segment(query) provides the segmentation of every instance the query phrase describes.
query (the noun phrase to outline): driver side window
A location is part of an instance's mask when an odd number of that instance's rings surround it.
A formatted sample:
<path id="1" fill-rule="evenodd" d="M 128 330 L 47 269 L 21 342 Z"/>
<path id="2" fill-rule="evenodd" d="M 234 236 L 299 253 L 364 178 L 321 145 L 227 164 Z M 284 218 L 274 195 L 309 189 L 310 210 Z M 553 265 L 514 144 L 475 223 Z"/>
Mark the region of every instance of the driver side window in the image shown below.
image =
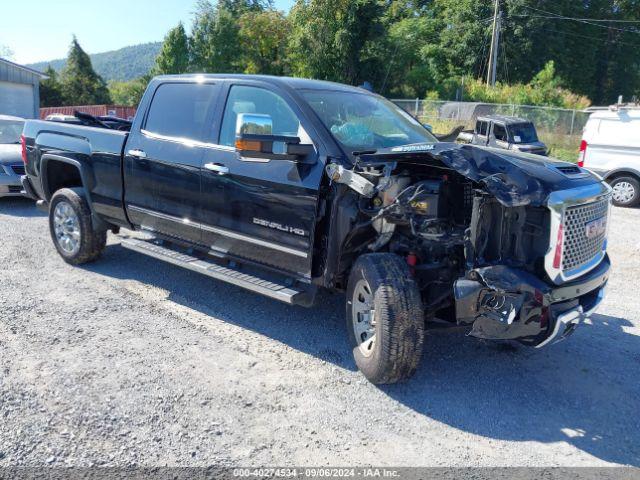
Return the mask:
<path id="1" fill-rule="evenodd" d="M 505 127 L 501 125 L 495 124 L 494 125 L 494 135 L 496 140 L 499 141 L 507 142 L 508 140 L 508 136 Z"/>
<path id="2" fill-rule="evenodd" d="M 271 91 L 258 87 L 236 85 L 231 88 L 223 117 L 219 144 L 226 146 L 234 146 L 236 138 L 236 127 L 238 115 L 248 113 L 267 115 L 271 117 L 273 124 L 273 135 L 298 136 L 300 128 L 300 121 L 283 98 Z"/>

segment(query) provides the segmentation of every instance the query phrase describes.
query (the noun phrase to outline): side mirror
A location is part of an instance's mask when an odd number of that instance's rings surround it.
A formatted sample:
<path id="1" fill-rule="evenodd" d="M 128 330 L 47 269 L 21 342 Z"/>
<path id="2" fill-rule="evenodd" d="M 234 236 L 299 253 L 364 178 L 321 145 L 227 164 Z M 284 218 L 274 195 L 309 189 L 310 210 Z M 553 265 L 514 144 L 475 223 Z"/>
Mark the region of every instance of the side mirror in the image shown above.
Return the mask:
<path id="1" fill-rule="evenodd" d="M 273 130 L 273 122 L 271 116 L 262 114 L 248 114 L 239 114 L 237 118 L 236 129 L 236 136 L 238 137 L 245 134 L 256 135 L 271 135 Z"/>
<path id="2" fill-rule="evenodd" d="M 272 135 L 273 125 L 270 115 L 254 114 L 239 114 L 236 129 L 236 150 L 242 157 L 275 160 L 286 160 L 304 163 L 315 163 L 316 159 L 314 155 L 315 151 L 313 145 L 301 144 L 300 138 L 292 136 Z"/>

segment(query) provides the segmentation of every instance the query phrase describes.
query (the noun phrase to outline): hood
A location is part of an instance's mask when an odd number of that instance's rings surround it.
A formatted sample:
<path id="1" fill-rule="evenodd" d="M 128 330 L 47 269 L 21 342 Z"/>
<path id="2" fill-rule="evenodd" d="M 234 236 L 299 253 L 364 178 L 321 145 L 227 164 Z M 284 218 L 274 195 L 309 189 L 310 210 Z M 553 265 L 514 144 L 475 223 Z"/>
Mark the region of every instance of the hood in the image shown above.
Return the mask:
<path id="1" fill-rule="evenodd" d="M 552 192 L 570 189 L 601 182 L 601 179 L 574 164 L 541 156 L 506 150 L 469 145 L 463 145 L 452 143 L 439 143 L 437 144 L 417 144 L 391 148 L 360 156 L 360 164 L 385 161 L 420 163 L 433 166 L 444 166 L 454 170 L 472 181 L 480 183 L 488 193 L 494 195 L 499 202 L 506 206 L 543 206 Z"/>
<path id="2" fill-rule="evenodd" d="M 539 142 L 527 143 L 512 143 L 513 150 L 518 151 L 525 152 L 530 151 L 547 150 L 547 146 L 543 142 L 537 141 Z"/>
<path id="3" fill-rule="evenodd" d="M 18 163 L 22 164 L 21 147 L 19 144 L 0 144 L 0 164 L 7 165 Z"/>

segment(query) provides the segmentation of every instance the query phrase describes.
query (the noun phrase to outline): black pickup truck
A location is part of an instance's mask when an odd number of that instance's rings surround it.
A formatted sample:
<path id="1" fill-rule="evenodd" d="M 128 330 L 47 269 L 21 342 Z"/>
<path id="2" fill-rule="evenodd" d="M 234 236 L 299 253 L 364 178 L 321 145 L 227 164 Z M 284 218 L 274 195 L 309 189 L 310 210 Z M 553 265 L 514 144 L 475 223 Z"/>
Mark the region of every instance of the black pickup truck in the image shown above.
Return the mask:
<path id="1" fill-rule="evenodd" d="M 319 288 L 346 293 L 347 330 L 357 365 L 372 383 L 389 383 L 408 378 L 416 370 L 422 354 L 425 330 L 435 325 L 467 326 L 472 337 L 495 340 L 514 340 L 538 348 L 568 336 L 600 304 L 611 266 L 606 251 L 611 190 L 603 181 L 575 165 L 536 156 L 469 145 L 438 142 L 419 122 L 380 96 L 358 88 L 313 80 L 236 75 L 161 76 L 151 81 L 129 131 L 38 121 L 27 121 L 22 140 L 27 176 L 22 179 L 25 191 L 49 211 L 50 230 L 56 249 L 67 263 L 78 264 L 96 260 L 105 247 L 107 231 L 121 232 L 121 246 L 291 304 L 312 306 Z"/>

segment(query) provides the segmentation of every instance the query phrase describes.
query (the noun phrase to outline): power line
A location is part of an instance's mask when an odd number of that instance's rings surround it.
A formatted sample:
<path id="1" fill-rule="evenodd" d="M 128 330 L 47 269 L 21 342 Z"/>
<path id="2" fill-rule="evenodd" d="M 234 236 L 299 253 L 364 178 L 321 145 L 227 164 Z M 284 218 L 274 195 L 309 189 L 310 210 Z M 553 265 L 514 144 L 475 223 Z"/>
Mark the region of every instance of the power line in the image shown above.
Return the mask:
<path id="1" fill-rule="evenodd" d="M 545 32 L 549 32 L 569 36 L 593 40 L 595 40 L 602 44 L 613 43 L 620 45 L 630 46 L 633 47 L 640 48 L 640 44 L 627 42 L 616 40 L 609 41 L 604 38 L 586 35 L 579 34 L 571 32 L 562 31 L 546 28 L 545 27 Z M 514 22 L 508 22 L 507 20 L 506 24 L 514 26 Z"/>
<path id="2" fill-rule="evenodd" d="M 603 44 L 611 43 L 606 40 L 606 39 L 590 36 L 561 31 L 550 29 L 545 29 L 546 32 L 550 32 L 564 35 L 582 38 L 587 39 L 596 40 Z M 639 48 L 640 48 L 640 44 L 636 44 L 627 42 L 617 41 L 613 41 L 612 43 Z"/>
<path id="3" fill-rule="evenodd" d="M 549 18 L 561 20 L 589 21 L 593 22 L 616 23 L 634 23 L 640 24 L 640 20 L 629 20 L 607 19 L 583 18 L 570 17 L 543 11 L 530 7 L 525 6 L 525 8 L 533 9 L 544 13 L 548 13 L 548 16 L 535 16 L 527 14 L 513 15 L 511 16 L 517 16 L 537 18 L 544 18 L 549 19 Z"/>
<path id="4" fill-rule="evenodd" d="M 596 23 L 592 20 L 585 20 L 569 17 L 564 16 L 543 10 L 532 7 L 526 6 L 524 8 L 549 15 L 558 19 L 568 20 L 590 25 L 609 30 L 614 30 L 629 33 L 640 34 L 640 31 L 636 30 L 621 29 L 616 27 L 608 26 Z M 604 21 L 602 20 L 595 20 L 598 21 Z"/>
<path id="5" fill-rule="evenodd" d="M 485 49 L 488 43 L 488 36 L 484 34 L 484 37 L 479 54 L 478 56 L 480 60 L 478 65 L 479 69 L 477 73 L 476 78 L 482 78 L 483 76 L 485 61 L 486 57 L 485 53 Z"/>
<path id="6" fill-rule="evenodd" d="M 503 66 L 504 76 L 507 84 L 510 84 L 509 73 L 508 60 L 508 56 L 506 46 L 506 42 L 503 41 L 502 44 L 503 62 Z"/>

